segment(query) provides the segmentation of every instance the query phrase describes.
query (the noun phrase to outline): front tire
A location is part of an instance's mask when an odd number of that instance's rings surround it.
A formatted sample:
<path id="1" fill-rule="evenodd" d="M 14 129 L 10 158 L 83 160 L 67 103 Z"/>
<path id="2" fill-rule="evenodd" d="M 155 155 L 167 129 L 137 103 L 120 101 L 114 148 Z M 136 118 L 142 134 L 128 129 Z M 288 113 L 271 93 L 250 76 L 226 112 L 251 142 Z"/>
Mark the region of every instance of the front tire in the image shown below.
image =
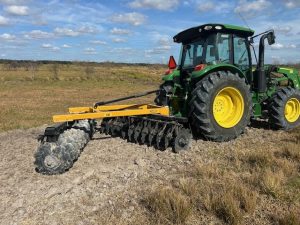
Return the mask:
<path id="1" fill-rule="evenodd" d="M 222 141 L 228 141 L 237 137 L 244 132 L 245 128 L 249 123 L 252 109 L 252 100 L 250 92 L 250 86 L 246 84 L 245 79 L 229 72 L 221 71 L 220 71 L 209 74 L 196 84 L 190 103 L 190 111 L 189 115 L 194 132 L 195 131 L 209 140 L 221 142 Z"/>
<path id="2" fill-rule="evenodd" d="M 270 103 L 269 114 L 269 122 L 271 127 L 275 129 L 290 130 L 295 128 L 299 126 L 300 124 L 300 92 L 297 90 L 290 87 L 286 87 L 279 90 L 273 95 Z"/>

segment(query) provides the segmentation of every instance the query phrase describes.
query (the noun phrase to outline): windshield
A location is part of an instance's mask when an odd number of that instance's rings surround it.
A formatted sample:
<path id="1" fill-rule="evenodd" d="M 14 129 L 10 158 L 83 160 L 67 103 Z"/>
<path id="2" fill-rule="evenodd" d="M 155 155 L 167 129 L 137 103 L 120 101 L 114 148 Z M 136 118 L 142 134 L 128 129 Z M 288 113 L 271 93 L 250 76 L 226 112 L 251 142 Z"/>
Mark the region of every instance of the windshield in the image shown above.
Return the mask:
<path id="1" fill-rule="evenodd" d="M 195 67 L 200 64 L 208 64 L 229 63 L 230 61 L 230 51 L 229 45 L 230 41 L 230 34 L 214 33 L 190 43 L 183 45 L 182 50 L 182 68 L 188 68 Z"/>

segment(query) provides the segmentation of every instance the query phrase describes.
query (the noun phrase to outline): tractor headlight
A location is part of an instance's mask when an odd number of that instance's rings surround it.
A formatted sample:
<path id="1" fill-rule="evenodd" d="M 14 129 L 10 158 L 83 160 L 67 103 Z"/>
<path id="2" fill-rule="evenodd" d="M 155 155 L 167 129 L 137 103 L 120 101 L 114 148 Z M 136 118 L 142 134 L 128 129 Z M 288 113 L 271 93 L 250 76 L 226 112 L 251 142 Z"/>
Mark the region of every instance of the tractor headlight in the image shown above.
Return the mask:
<path id="1" fill-rule="evenodd" d="M 212 26 L 205 26 L 204 29 L 207 30 L 211 30 L 212 28 Z"/>
<path id="2" fill-rule="evenodd" d="M 215 26 L 216 31 L 217 30 L 221 30 L 222 28 L 222 26 L 221 26 L 217 25 L 219 26 Z"/>

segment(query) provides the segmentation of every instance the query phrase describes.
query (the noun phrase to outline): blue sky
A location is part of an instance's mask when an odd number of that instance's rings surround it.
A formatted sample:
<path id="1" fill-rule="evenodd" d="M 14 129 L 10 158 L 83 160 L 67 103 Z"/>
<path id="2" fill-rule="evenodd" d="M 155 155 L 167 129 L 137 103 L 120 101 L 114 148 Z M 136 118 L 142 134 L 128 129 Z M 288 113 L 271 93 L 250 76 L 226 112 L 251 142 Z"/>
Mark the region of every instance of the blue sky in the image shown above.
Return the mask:
<path id="1" fill-rule="evenodd" d="M 0 58 L 14 59 L 51 60 L 108 61 L 123 62 L 166 63 L 170 54 L 177 58 L 180 50 L 180 45 L 172 43 L 172 38 L 175 34 L 187 28 L 211 22 L 218 23 L 225 23 L 246 26 L 239 14 L 243 15 L 249 26 L 258 33 L 268 29 L 275 29 L 277 40 L 276 44 L 268 48 L 266 55 L 267 62 L 282 63 L 291 63 L 300 62 L 300 0 L 205 0 L 105 0 L 101 1 L 91 0 L 40 1 L 34 0 L 0 0 Z"/>

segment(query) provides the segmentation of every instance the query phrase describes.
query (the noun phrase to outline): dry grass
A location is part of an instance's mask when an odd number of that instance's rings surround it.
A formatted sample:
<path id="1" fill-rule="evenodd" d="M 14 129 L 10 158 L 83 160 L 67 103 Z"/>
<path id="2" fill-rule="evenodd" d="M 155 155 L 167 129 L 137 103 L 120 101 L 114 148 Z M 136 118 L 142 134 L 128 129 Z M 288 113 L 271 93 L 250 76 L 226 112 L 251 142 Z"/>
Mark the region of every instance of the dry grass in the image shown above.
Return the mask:
<path id="1" fill-rule="evenodd" d="M 184 224 L 191 212 L 191 206 L 189 200 L 185 196 L 180 193 L 176 192 L 176 190 L 172 188 L 168 187 L 160 187 L 150 193 L 145 199 L 145 205 L 149 210 L 153 214 L 157 224 Z"/>
<path id="2" fill-rule="evenodd" d="M 262 173 L 259 179 L 259 181 L 260 187 L 263 192 L 264 193 L 270 195 L 275 198 L 279 197 L 282 195 L 283 189 L 283 182 L 284 176 L 283 172 L 279 171 L 280 172 L 273 172 L 270 170 L 266 170 L 266 171 Z"/>
<path id="3" fill-rule="evenodd" d="M 240 210 L 238 201 L 235 199 L 233 194 L 229 192 L 230 193 L 226 193 L 221 194 L 215 196 L 212 201 L 212 208 L 216 215 L 218 217 L 225 221 L 225 222 L 229 224 L 234 225 L 240 224 L 240 223 L 242 219 L 242 215 L 241 210 Z"/>
<path id="4" fill-rule="evenodd" d="M 237 149 L 228 153 L 229 157 L 216 157 L 212 163 L 197 163 L 187 169 L 182 175 L 171 182 L 171 188 L 174 193 L 185 198 L 190 204 L 192 209 L 190 216 L 186 218 L 187 221 L 200 215 L 213 215 L 227 224 L 231 224 L 235 225 L 239 224 L 252 223 L 251 217 L 257 215 L 257 210 L 261 210 L 266 207 L 267 202 L 271 201 L 275 206 L 275 210 L 268 216 L 270 225 L 274 222 L 277 224 L 299 224 L 299 219 L 296 213 L 287 213 L 286 207 L 294 207 L 299 209 L 300 201 L 300 163 L 298 159 L 300 149 L 298 145 L 299 141 L 299 132 L 295 132 L 290 135 L 291 139 L 277 140 L 279 147 L 275 148 L 254 147 L 250 144 L 248 148 Z M 272 215 L 277 219 L 271 220 Z M 277 214 L 277 211 L 286 213 Z M 170 188 L 170 183 L 165 184 Z M 161 195 L 160 198 L 165 199 Z"/>
<path id="5" fill-rule="evenodd" d="M 164 70 L 164 67 L 150 66 L 135 66 L 117 65 L 101 65 L 90 67 L 86 72 L 86 65 L 74 64 L 76 65 L 59 65 L 54 68 L 52 64 L 39 66 L 32 77 L 32 71 L 21 68 L 13 70 L 6 70 L 0 65 L 0 91 L 0 132 L 13 129 L 34 127 L 44 124 L 48 124 L 52 122 L 52 115 L 62 113 L 66 113 L 68 107 L 81 106 L 91 106 L 95 102 L 123 96 L 147 90 L 152 90 L 157 88 Z M 137 102 L 153 103 L 153 95 L 147 98 L 132 101 Z"/>
<path id="6" fill-rule="evenodd" d="M 288 213 L 280 218 L 278 220 L 279 225 L 299 225 L 300 223 L 300 210 L 292 210 L 292 211 Z"/>
<path id="7" fill-rule="evenodd" d="M 189 176 L 182 177 L 172 182 L 172 186 L 165 189 L 160 187 L 146 199 L 148 209 L 150 209 L 150 214 L 153 213 L 152 217 L 160 218 L 160 222 L 165 221 L 181 224 L 190 217 L 185 217 L 187 211 L 196 218 L 199 212 L 204 214 L 211 213 L 226 223 L 234 225 L 241 224 L 244 216 L 253 214 L 256 208 L 257 193 L 246 186 L 237 179 L 232 179 L 225 170 L 224 173 L 218 169 L 221 165 L 213 164 L 209 164 L 205 166 L 195 166 L 192 171 L 188 170 Z M 178 206 L 171 206 L 173 205 L 177 205 L 181 200 L 183 209 L 180 210 L 183 219 L 179 220 L 177 214 L 174 210 L 178 211 Z M 171 221 L 170 216 L 171 214 L 175 220 Z M 160 215 L 156 215 L 158 211 Z M 175 198 L 172 200 L 169 198 Z"/>

